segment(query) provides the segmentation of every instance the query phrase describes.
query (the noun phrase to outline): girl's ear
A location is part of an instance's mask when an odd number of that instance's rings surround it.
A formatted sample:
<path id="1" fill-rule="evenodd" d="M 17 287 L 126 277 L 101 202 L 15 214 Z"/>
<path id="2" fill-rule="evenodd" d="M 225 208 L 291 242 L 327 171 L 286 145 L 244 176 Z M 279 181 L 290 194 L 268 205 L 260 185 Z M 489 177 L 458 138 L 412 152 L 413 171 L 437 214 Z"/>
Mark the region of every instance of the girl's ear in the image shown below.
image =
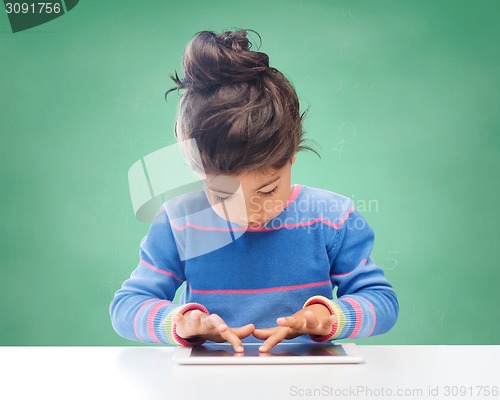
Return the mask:
<path id="1" fill-rule="evenodd" d="M 291 159 L 291 164 L 293 165 L 296 159 L 296 153 L 294 153 Z"/>

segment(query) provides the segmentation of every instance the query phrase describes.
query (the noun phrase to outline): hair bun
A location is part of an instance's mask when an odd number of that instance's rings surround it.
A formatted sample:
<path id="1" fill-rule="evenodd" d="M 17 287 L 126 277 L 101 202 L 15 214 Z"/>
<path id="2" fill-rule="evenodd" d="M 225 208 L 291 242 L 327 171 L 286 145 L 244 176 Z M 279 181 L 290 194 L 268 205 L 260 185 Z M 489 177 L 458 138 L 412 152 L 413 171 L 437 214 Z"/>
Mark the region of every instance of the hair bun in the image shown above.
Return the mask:
<path id="1" fill-rule="evenodd" d="M 195 34 L 184 51 L 182 63 L 185 78 L 181 82 L 176 74 L 172 79 L 178 84 L 178 88 L 186 88 L 198 91 L 214 88 L 221 85 L 253 80 L 273 69 L 269 67 L 269 57 L 264 53 L 250 50 L 253 44 L 247 39 L 247 32 L 252 31 L 260 37 L 258 33 L 250 29 L 232 31 L 225 31 L 220 34 L 210 31 L 202 31 Z"/>
<path id="2" fill-rule="evenodd" d="M 216 41 L 221 45 L 229 48 L 235 51 L 246 51 L 251 49 L 252 43 L 248 40 L 247 35 L 247 30 L 240 30 L 236 31 L 225 31 L 220 34 L 216 35 Z M 258 35 L 259 34 L 252 30 L 254 32 Z"/>

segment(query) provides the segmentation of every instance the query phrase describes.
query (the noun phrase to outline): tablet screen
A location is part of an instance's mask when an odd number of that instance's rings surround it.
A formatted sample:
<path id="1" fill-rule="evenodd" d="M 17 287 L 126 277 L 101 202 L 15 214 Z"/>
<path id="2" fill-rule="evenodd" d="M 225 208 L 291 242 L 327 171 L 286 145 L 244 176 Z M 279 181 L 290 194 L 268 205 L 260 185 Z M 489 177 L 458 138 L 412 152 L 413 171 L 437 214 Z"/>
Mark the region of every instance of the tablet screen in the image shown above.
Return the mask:
<path id="1" fill-rule="evenodd" d="M 233 349 L 230 345 L 222 346 L 219 344 L 205 344 L 192 347 L 190 357 L 245 357 L 294 356 L 347 356 L 341 345 L 331 344 L 289 344 L 283 345 L 279 344 L 272 348 L 269 352 L 264 353 L 258 352 L 259 345 L 244 346 L 244 353 L 235 353 Z"/>

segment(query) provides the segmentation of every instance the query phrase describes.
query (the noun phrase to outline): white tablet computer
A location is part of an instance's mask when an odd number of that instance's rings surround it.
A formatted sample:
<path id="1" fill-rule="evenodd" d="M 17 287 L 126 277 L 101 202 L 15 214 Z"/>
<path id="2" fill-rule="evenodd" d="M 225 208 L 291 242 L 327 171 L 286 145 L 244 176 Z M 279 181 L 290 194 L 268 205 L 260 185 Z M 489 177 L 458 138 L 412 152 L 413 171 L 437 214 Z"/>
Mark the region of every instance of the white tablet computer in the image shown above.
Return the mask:
<path id="1" fill-rule="evenodd" d="M 280 343 L 274 347 L 268 352 L 262 353 L 258 350 L 261 343 L 248 343 L 244 344 L 244 353 L 236 353 L 229 343 L 213 343 L 189 347 L 180 346 L 175 349 L 173 360 L 180 364 L 326 364 L 349 363 L 359 363 L 364 360 L 354 343 L 348 343 L 336 344 L 330 343 L 326 344 L 316 343 L 309 344 L 299 343 Z"/>

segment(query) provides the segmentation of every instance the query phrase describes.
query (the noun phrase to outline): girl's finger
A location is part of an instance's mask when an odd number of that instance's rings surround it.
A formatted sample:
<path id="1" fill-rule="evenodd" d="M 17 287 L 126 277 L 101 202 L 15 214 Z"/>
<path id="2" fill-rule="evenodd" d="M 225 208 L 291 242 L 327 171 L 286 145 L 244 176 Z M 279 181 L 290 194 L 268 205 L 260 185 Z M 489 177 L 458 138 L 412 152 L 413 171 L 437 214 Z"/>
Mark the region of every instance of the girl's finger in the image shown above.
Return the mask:
<path id="1" fill-rule="evenodd" d="M 247 337 L 254 332 L 255 328 L 253 324 L 249 324 L 244 326 L 235 328 L 232 329 L 235 334 L 241 339 L 242 339 Z"/>
<path id="2" fill-rule="evenodd" d="M 268 351 L 277 344 L 287 337 L 291 330 L 291 328 L 288 328 L 284 327 L 282 328 L 278 328 L 275 333 L 268 338 L 259 348 L 260 353 L 261 352 L 266 352 Z"/>
<path id="3" fill-rule="evenodd" d="M 305 321 L 303 318 L 299 318 L 292 316 L 288 316 L 290 317 L 282 317 L 277 319 L 277 324 L 282 327 L 289 327 L 289 328 L 297 330 L 301 330 L 305 325 Z"/>
<path id="4" fill-rule="evenodd" d="M 195 326 L 199 326 L 201 317 L 204 313 L 199 310 L 194 310 L 186 314 L 176 314 L 172 317 L 173 321 L 174 322 L 179 326 L 186 328 L 188 327 L 188 326 L 192 328 Z"/>
<path id="5" fill-rule="evenodd" d="M 189 337 L 196 334 L 196 330 L 193 326 L 193 322 L 188 320 L 186 316 L 181 314 L 175 314 L 172 318 L 173 322 L 176 324 L 176 331 L 179 336 L 185 338 Z"/>
<path id="6" fill-rule="evenodd" d="M 266 340 L 268 338 L 273 334 L 276 329 L 277 328 L 264 328 L 260 329 L 255 329 L 253 333 L 253 337 L 254 336 L 257 338 L 262 340 Z"/>
<path id="7" fill-rule="evenodd" d="M 323 321 L 322 326 L 328 328 L 329 330 L 334 323 L 337 322 L 337 316 L 333 314 Z"/>
<path id="8" fill-rule="evenodd" d="M 216 330 L 218 333 L 227 329 L 227 326 L 219 315 L 215 314 L 211 314 L 205 318 L 202 319 L 202 326 L 208 331 Z"/>
<path id="9" fill-rule="evenodd" d="M 332 324 L 338 321 L 338 319 L 337 315 L 331 315 L 330 318 L 330 322 L 331 320 Z"/>
<path id="10" fill-rule="evenodd" d="M 240 339 L 232 330 L 233 329 L 226 329 L 225 331 L 221 332 L 220 331 L 220 336 L 232 345 L 235 352 L 240 353 L 238 352 L 243 352 L 244 350 L 242 343 Z"/>
<path id="11" fill-rule="evenodd" d="M 205 314 L 200 310 L 196 309 L 191 311 L 184 317 L 187 318 L 197 320 L 198 320 Z"/>
<path id="12" fill-rule="evenodd" d="M 305 328 L 308 330 L 313 329 L 319 326 L 321 326 L 318 320 L 314 314 L 310 311 L 305 311 L 304 316 L 306 322 L 305 324 Z"/>
<path id="13" fill-rule="evenodd" d="M 324 335 L 330 333 L 333 325 L 337 320 L 337 318 L 335 315 L 331 315 L 323 320 L 314 327 L 310 328 L 309 332 L 308 333 L 320 335 Z"/>
<path id="14" fill-rule="evenodd" d="M 185 316 L 181 314 L 174 314 L 172 318 L 173 322 L 179 327 L 181 326 L 184 327 L 188 325 L 187 321 Z"/>
<path id="15" fill-rule="evenodd" d="M 177 314 L 179 313 L 173 315 L 172 320 L 177 324 L 179 324 L 184 318 L 185 317 L 181 314 Z"/>

